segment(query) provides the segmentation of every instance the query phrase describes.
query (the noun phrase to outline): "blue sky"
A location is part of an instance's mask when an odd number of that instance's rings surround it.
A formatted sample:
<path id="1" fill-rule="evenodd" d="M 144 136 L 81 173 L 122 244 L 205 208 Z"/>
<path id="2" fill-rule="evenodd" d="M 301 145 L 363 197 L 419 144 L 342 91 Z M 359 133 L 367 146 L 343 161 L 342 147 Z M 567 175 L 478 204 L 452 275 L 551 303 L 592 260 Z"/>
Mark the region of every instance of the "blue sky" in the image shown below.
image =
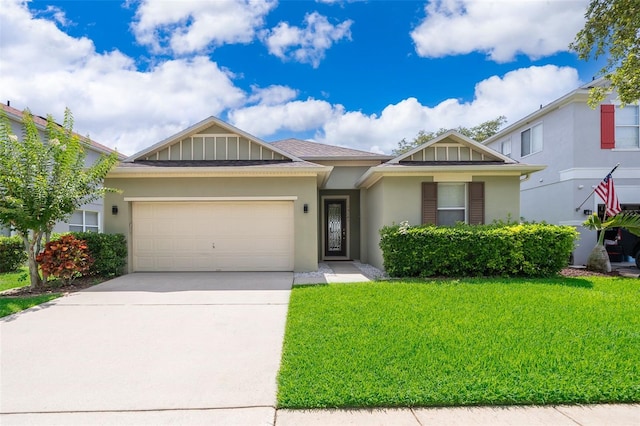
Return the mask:
<path id="1" fill-rule="evenodd" d="M 401 138 L 412 139 L 419 130 L 472 126 L 504 114 L 511 123 L 592 79 L 600 64 L 581 62 L 567 47 L 583 24 L 587 0 L 523 0 L 353 1 L 343 0 L 293 1 L 259 0 L 177 1 L 158 0 L 43 1 L 0 0 L 0 99 L 19 109 L 29 108 L 36 114 L 61 118 L 66 106 L 73 112 L 77 131 L 129 155 L 213 115 L 267 141 L 296 137 L 378 152 L 390 152 Z"/>

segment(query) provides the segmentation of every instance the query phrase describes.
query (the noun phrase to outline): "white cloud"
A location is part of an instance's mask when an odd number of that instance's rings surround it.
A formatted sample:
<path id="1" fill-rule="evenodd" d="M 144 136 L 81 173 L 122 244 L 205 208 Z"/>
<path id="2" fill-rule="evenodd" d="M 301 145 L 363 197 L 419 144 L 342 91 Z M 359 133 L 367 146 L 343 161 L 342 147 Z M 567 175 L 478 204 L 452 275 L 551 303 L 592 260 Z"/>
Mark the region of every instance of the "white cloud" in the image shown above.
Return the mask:
<path id="1" fill-rule="evenodd" d="M 225 44 L 240 43 L 249 43 L 254 39 L 256 31 L 264 25 L 264 18 L 277 4 L 277 0 L 237 0 L 189 1 L 143 0 L 136 13 L 136 20 L 131 26 L 139 43 L 148 46 L 156 53 L 164 52 L 168 50 L 176 54 L 187 54 L 202 51 Z"/>
<path id="2" fill-rule="evenodd" d="M 334 43 L 344 39 L 352 40 L 350 28 L 353 21 L 347 20 L 336 25 L 331 24 L 326 17 L 316 12 L 306 15 L 304 19 L 306 26 L 303 28 L 292 26 L 285 22 L 281 22 L 271 30 L 266 30 L 262 33 L 262 37 L 270 53 L 284 60 L 288 59 L 303 63 L 309 63 L 316 69 L 319 65 L 321 60 L 325 57 L 325 53 Z"/>
<path id="3" fill-rule="evenodd" d="M 402 138 L 410 140 L 421 130 L 434 131 L 440 128 L 454 128 L 460 126 L 473 126 L 505 114 L 510 124 L 538 109 L 540 104 L 546 104 L 575 89 L 581 84 L 574 68 L 549 66 L 524 68 L 509 72 L 503 77 L 495 76 L 477 83 L 474 98 L 471 102 L 461 102 L 455 99 L 448 99 L 433 107 L 422 105 L 416 98 L 408 98 L 396 104 L 387 106 L 380 115 L 369 115 L 353 111 L 333 115 L 330 121 L 326 122 L 315 138 L 321 142 L 343 145 L 366 150 L 391 152 Z"/>
<path id="4" fill-rule="evenodd" d="M 319 128 L 332 119 L 333 115 L 342 113 L 342 107 L 332 105 L 325 101 L 308 99 L 304 101 L 297 100 L 275 105 L 260 104 L 234 110 L 229 113 L 229 119 L 233 125 L 259 137 L 269 136 L 281 131 L 302 132 Z"/>
<path id="5" fill-rule="evenodd" d="M 53 21 L 34 17 L 22 1 L 4 0 L 0 12 L 0 35 L 2 51 L 0 58 L 0 100 L 12 100 L 12 105 L 20 109 L 28 107 L 36 114 L 44 115 L 50 113 L 60 119 L 67 105 L 75 115 L 76 130 L 82 134 L 88 134 L 97 141 L 131 155 L 211 115 L 222 116 L 226 113 L 233 124 L 259 137 L 267 137 L 280 132 L 316 132 L 317 141 L 367 150 L 390 152 L 402 138 L 412 139 L 419 130 L 435 130 L 442 127 L 472 126 L 504 114 L 511 123 L 581 85 L 575 69 L 551 66 L 523 68 L 481 81 L 476 85 L 474 98 L 468 103 L 452 98 L 433 106 L 424 105 L 412 97 L 388 106 L 379 114 L 368 115 L 358 111 L 347 111 L 340 105 L 312 98 L 300 101 L 298 90 L 285 86 L 253 87 L 249 95 L 234 84 L 234 75 L 205 56 L 164 61 L 145 72 L 139 71 L 131 58 L 118 51 L 97 53 L 91 39 L 71 37 L 58 29 Z"/>
<path id="6" fill-rule="evenodd" d="M 294 99 L 297 95 L 297 91 L 286 86 L 278 85 L 272 85 L 266 88 L 252 87 L 252 93 L 248 100 L 249 103 L 258 103 L 264 105 L 275 105 L 284 103 Z"/>
<path id="7" fill-rule="evenodd" d="M 206 57 L 199 56 L 193 58 L 166 61 L 145 72 L 138 71 L 132 59 L 117 51 L 101 54 L 97 53 L 92 42 L 85 38 L 73 38 L 60 31 L 53 22 L 33 17 L 24 3 L 5 1 L 0 11 L 0 35 L 2 39 L 2 54 L 0 58 L 0 97 L 12 101 L 12 106 L 21 109 L 27 107 L 39 115 L 52 114 L 60 120 L 65 107 L 69 107 L 74 114 L 77 131 L 82 134 L 89 133 L 93 139 L 128 154 L 138 151 L 211 115 L 220 115 L 229 108 L 241 106 L 245 101 L 247 95 L 233 84 L 232 76 Z"/>
<path id="8" fill-rule="evenodd" d="M 43 16 L 47 16 L 48 15 L 52 16 L 54 20 L 64 27 L 69 26 L 73 24 L 66 16 L 66 14 L 63 10 L 59 8 L 54 6 L 48 5 L 45 10 L 39 13 Z"/>
<path id="9" fill-rule="evenodd" d="M 535 59 L 568 50 L 568 46 L 584 23 L 584 15 L 588 0 L 554 1 L 531 0 L 527 1 L 513 0 L 500 1 L 484 0 L 432 0 L 425 7 L 426 17 L 411 34 L 415 44 L 416 52 L 422 57 L 440 57 L 478 52 L 485 52 L 492 61 L 505 62 L 513 60 L 516 55 L 523 54 Z"/>

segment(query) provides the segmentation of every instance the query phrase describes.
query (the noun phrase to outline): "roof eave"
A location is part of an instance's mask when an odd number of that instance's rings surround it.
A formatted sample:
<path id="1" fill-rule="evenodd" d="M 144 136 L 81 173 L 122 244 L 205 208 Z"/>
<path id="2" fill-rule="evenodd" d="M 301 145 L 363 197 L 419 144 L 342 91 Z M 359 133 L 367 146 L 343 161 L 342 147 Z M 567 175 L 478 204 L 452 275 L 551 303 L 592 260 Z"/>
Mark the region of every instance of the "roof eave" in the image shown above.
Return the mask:
<path id="1" fill-rule="evenodd" d="M 384 176 L 429 176 L 442 173 L 452 174 L 457 173 L 471 173 L 475 176 L 524 176 L 544 169 L 548 166 L 542 165 L 514 164 L 502 164 L 500 165 L 464 165 L 448 166 L 444 165 L 436 166 L 377 166 L 370 169 L 356 182 L 355 186 L 360 187 L 369 188 Z"/>
<path id="2" fill-rule="evenodd" d="M 329 175 L 334 167 L 317 165 L 319 166 L 281 167 L 273 166 L 245 167 L 241 166 L 203 167 L 138 167 L 134 168 L 126 167 L 117 167 L 110 171 L 106 178 L 156 177 L 249 177 L 272 176 L 320 176 Z"/>

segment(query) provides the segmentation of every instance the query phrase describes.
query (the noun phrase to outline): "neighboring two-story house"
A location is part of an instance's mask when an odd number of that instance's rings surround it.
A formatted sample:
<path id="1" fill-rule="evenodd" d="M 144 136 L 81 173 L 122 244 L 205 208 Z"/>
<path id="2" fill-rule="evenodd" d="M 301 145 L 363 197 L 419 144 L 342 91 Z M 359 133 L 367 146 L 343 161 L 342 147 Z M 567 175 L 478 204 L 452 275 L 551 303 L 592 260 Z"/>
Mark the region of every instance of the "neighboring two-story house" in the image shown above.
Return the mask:
<path id="1" fill-rule="evenodd" d="M 89 204 L 82 206 L 82 208 L 74 212 L 68 222 L 60 222 L 55 226 L 54 232 L 84 231 L 93 232 L 101 232 L 104 228 L 104 202 L 102 198 Z M 78 135 L 83 142 L 85 147 L 86 158 L 85 161 L 87 165 L 91 165 L 103 154 L 107 155 L 115 151 L 90 139 Z M 0 106 L 8 118 L 13 133 L 20 138 L 23 133 L 23 112 L 1 102 Z M 42 117 L 34 115 L 34 122 L 40 133 L 41 140 L 46 140 L 46 119 Z M 0 235 L 6 236 L 11 235 L 11 230 L 4 227 L 0 226 Z"/>
<path id="2" fill-rule="evenodd" d="M 581 235 L 574 253 L 574 264 L 585 264 L 589 254 L 596 242 L 596 232 L 588 230 L 581 226 L 590 213 L 603 211 L 603 201 L 595 194 L 589 195 L 593 190 L 616 165 L 620 164 L 613 176 L 615 189 L 623 210 L 640 211 L 640 125 L 638 104 L 621 106 L 614 91 L 594 110 L 587 105 L 589 89 L 595 85 L 606 85 L 607 81 L 600 79 L 584 85 L 510 125 L 482 143 L 518 161 L 547 165 L 546 169 L 535 174 L 532 178 L 521 183 L 521 216 L 528 221 L 545 221 L 549 223 L 576 226 Z"/>

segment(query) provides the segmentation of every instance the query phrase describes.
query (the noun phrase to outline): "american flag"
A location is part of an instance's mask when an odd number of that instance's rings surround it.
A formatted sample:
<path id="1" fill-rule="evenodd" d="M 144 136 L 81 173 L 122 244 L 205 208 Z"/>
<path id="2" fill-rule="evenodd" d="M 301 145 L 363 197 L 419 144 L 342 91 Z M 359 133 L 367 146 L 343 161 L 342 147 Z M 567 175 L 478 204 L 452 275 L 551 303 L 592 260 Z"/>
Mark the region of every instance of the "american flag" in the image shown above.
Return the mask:
<path id="1" fill-rule="evenodd" d="M 596 188 L 595 191 L 605 203 L 606 211 L 606 215 L 612 217 L 619 213 L 621 209 L 617 196 L 615 192 L 613 181 L 611 173 L 610 172 Z"/>

